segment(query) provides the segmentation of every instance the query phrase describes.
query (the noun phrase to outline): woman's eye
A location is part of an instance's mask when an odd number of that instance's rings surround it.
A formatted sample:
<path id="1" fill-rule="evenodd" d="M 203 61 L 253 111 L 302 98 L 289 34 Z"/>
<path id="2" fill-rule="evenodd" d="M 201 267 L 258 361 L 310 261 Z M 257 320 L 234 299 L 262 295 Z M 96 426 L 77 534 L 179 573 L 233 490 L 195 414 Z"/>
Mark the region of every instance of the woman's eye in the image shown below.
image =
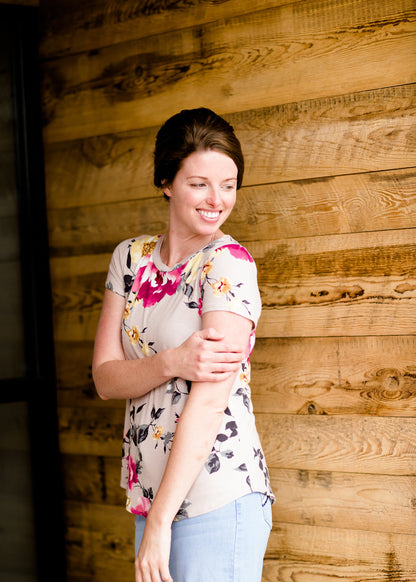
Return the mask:
<path id="1" fill-rule="evenodd" d="M 204 188 L 207 185 L 204 183 L 192 183 L 191 186 L 198 189 Z"/>

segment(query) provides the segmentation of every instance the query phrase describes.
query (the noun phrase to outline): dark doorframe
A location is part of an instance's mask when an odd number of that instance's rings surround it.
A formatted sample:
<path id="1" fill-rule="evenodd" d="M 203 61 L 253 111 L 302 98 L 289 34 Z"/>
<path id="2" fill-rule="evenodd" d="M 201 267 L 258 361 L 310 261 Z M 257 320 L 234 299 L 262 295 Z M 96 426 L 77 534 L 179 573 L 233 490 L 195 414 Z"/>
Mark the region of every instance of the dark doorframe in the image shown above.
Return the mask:
<path id="1" fill-rule="evenodd" d="M 23 313 L 25 373 L 23 377 L 0 379 L 0 402 L 27 401 L 29 416 L 29 428 L 31 449 L 37 566 L 38 582 L 66 582 L 62 483 L 58 437 L 56 389 L 52 319 L 52 306 L 49 270 L 49 256 L 41 127 L 40 82 L 38 47 L 38 11 L 36 7 L 0 4 L 0 21 L 6 23 L 9 36 L 12 95 L 14 114 L 16 181 L 18 204 Z"/>

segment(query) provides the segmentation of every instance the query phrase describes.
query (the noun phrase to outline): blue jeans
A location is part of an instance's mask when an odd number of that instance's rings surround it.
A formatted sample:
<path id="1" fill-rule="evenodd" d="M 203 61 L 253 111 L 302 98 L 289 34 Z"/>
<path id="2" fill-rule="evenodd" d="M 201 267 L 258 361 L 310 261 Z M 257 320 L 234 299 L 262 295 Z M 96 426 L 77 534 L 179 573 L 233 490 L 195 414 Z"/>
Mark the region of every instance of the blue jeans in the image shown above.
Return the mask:
<path id="1" fill-rule="evenodd" d="M 173 582 L 261 582 L 263 560 L 272 524 L 270 499 L 259 493 L 251 493 L 234 501 L 223 507 L 199 516 L 172 523 L 172 537 L 169 567 Z M 136 530 L 135 549 L 137 555 L 143 534 L 146 520 L 141 516 L 136 516 L 135 521 Z"/>

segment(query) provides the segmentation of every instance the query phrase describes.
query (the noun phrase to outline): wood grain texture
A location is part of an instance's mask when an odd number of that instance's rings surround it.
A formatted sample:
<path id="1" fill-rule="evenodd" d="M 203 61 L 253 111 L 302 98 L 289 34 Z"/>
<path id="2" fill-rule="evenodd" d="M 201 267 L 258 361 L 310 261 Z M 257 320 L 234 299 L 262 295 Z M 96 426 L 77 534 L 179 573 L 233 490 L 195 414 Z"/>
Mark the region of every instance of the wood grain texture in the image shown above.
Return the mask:
<path id="1" fill-rule="evenodd" d="M 267 240 L 278 238 L 284 239 L 302 236 L 319 236 L 333 234 L 366 232 L 416 227 L 416 169 L 390 171 L 311 179 L 242 188 L 238 194 L 237 202 L 230 217 L 225 225 L 224 230 L 236 237 L 243 237 L 246 241 Z"/>
<path id="2" fill-rule="evenodd" d="M 134 518 L 122 508 L 114 506 L 73 502 L 67 501 L 65 510 L 67 527 L 66 546 L 66 554 L 68 562 L 69 579 L 86 582 L 123 581 L 130 581 L 134 575 Z"/>
<path id="3" fill-rule="evenodd" d="M 251 356 L 252 372 L 251 387 L 255 412 L 321 415 L 344 414 L 416 417 L 416 369 L 414 355 L 416 351 L 416 336 L 314 338 L 292 339 L 275 338 L 258 340 Z"/>
<path id="4" fill-rule="evenodd" d="M 114 401 L 107 401 L 107 406 L 98 408 L 74 407 L 60 407 L 58 416 L 60 449 L 63 454 L 76 454 L 113 457 L 121 458 L 121 451 L 125 403 Z"/>
<path id="5" fill-rule="evenodd" d="M 317 98 L 416 82 L 416 73 L 411 65 L 416 55 L 416 13 L 412 0 L 374 2 L 362 0 L 358 10 L 356 0 L 349 0 L 337 5 L 314 0 L 262 11 L 229 19 L 111 46 L 103 49 L 44 63 L 43 108 L 45 119 L 44 139 L 48 143 L 160 125 L 167 118 L 181 108 L 193 107 L 204 98 L 204 104 L 222 114 L 247 110 L 247 103 L 256 108 L 313 98 Z"/>
<path id="6" fill-rule="evenodd" d="M 415 300 L 415 273 L 412 259 L 414 238 L 414 229 L 396 231 L 288 239 L 277 244 L 270 242 L 247 244 L 258 265 L 258 275 L 263 304 L 263 311 L 258 330 L 260 337 L 280 337 L 390 335 L 394 328 L 394 335 L 414 334 L 416 322 L 413 304 Z"/>
<path id="7" fill-rule="evenodd" d="M 65 499 L 72 501 L 111 505 L 124 508 L 126 500 L 125 490 L 120 487 L 121 463 L 121 458 L 101 456 L 71 454 L 69 455 L 63 455 L 63 471 L 65 490 L 64 488 Z"/>
<path id="8" fill-rule="evenodd" d="M 90 394 L 95 391 L 92 379 L 92 362 L 94 342 L 90 341 L 73 342 L 59 342 L 55 344 L 55 360 L 58 395 L 62 393 L 65 389 L 85 388 Z M 72 402 L 78 402 L 80 398 L 73 398 Z"/>
<path id="9" fill-rule="evenodd" d="M 414 453 L 416 442 L 416 427 L 413 419 L 342 416 L 257 414 L 257 423 L 268 463 L 271 468 L 280 468 L 331 471 L 354 472 L 373 474 L 398 475 L 416 475 L 416 461 Z"/>
<path id="10" fill-rule="evenodd" d="M 391 533 L 412 534 L 416 531 L 416 511 L 415 507 L 416 477 L 405 476 L 371 475 L 325 471 L 274 469 L 271 473 L 271 483 L 277 499 L 273 507 L 273 520 L 277 527 L 282 523 L 290 523 Z"/>
<path id="11" fill-rule="evenodd" d="M 414 551 L 414 536 L 409 535 L 359 531 L 313 526 L 282 524 L 272 532 L 265 561 L 262 582 L 304 582 L 325 582 L 339 580 L 346 582 L 410 582 L 416 578 L 416 557 Z"/>
<path id="12" fill-rule="evenodd" d="M 42 36 L 40 50 L 43 57 L 48 58 L 92 50 L 130 40 L 167 33 L 178 29 L 205 24 L 220 19 L 287 4 L 293 4 L 295 0 L 223 0 L 219 2 L 207 0 L 149 0 L 138 2 L 134 0 L 125 0 L 121 3 L 111 3 L 104 0 L 90 0 L 87 5 L 81 4 L 76 0 L 60 0 L 58 11 L 55 0 L 42 0 Z"/>
<path id="13" fill-rule="evenodd" d="M 116 134 L 110 134 L 66 142 L 47 145 L 45 149 L 45 164 L 47 176 L 47 203 L 50 211 L 59 208 L 85 206 L 145 198 L 153 198 L 157 195 L 153 185 L 153 152 L 157 128 L 150 128 Z"/>

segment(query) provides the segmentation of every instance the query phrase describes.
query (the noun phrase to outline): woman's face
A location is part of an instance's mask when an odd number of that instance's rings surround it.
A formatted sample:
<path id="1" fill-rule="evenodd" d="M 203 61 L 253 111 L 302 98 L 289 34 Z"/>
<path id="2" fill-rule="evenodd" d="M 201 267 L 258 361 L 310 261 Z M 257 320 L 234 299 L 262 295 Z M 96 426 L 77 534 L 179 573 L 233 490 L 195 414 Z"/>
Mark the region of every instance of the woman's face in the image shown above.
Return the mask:
<path id="1" fill-rule="evenodd" d="M 210 239 L 220 228 L 232 211 L 236 198 L 236 189 L 238 169 L 234 161 L 225 154 L 210 150 L 194 152 L 184 160 L 171 185 L 165 187 L 164 191 L 170 200 L 170 229 L 174 232 L 186 237 L 198 236 Z"/>

